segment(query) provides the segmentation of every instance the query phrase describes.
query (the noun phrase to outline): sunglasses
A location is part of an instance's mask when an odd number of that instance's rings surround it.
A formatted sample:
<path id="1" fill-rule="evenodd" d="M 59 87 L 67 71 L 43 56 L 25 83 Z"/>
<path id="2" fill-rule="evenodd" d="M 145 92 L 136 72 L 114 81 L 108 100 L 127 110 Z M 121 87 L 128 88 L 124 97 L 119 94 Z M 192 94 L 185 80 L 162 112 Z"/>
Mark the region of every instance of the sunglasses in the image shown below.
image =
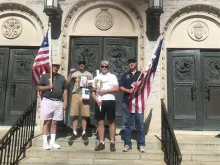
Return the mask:
<path id="1" fill-rule="evenodd" d="M 101 66 L 101 68 L 108 68 L 108 66 Z"/>

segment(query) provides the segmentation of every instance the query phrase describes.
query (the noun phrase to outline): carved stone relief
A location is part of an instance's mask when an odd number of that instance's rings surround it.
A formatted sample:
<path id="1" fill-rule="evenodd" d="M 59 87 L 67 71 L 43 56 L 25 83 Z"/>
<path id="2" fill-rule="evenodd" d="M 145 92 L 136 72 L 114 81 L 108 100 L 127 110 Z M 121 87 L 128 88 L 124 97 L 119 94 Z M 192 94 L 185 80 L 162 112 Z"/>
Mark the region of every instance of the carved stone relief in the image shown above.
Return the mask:
<path id="1" fill-rule="evenodd" d="M 131 51 L 131 47 L 127 46 L 108 45 L 107 50 L 108 58 L 107 60 L 111 63 L 111 67 L 110 69 L 111 73 L 115 74 L 118 78 L 120 78 L 124 71 L 127 70 L 127 59 L 132 56 Z"/>
<path id="2" fill-rule="evenodd" d="M 97 61 L 96 60 L 96 56 L 98 53 L 99 46 L 97 45 L 92 45 L 84 47 L 86 46 L 82 45 L 79 45 L 81 46 L 77 46 L 76 51 L 76 55 L 77 61 L 82 58 L 86 60 L 87 65 L 86 66 L 89 72 L 90 71 L 94 76 L 96 72 L 96 65 Z"/>
<path id="3" fill-rule="evenodd" d="M 220 60 L 213 58 L 212 59 L 208 58 L 210 59 L 205 59 L 206 76 L 205 78 L 207 82 L 213 82 L 220 81 Z"/>
<path id="4" fill-rule="evenodd" d="M 194 64 L 195 62 L 193 57 L 174 57 L 173 62 L 174 77 L 174 81 L 177 82 L 190 82 L 195 81 L 195 70 L 194 66 L 195 66 Z"/>
<path id="5" fill-rule="evenodd" d="M 194 21 L 196 22 L 192 22 L 188 28 L 188 34 L 190 37 L 192 39 L 196 41 L 202 41 L 206 39 L 208 37 L 209 33 L 209 29 L 208 27 L 204 22 L 200 21 Z"/>
<path id="6" fill-rule="evenodd" d="M 24 57 L 24 55 L 20 56 L 19 55 L 15 55 L 15 62 L 14 71 L 15 75 L 14 73 L 14 78 L 20 79 L 23 78 L 31 78 L 31 74 L 33 73 L 31 73 L 33 62 L 34 56 L 29 55 L 25 55 Z"/>
<path id="7" fill-rule="evenodd" d="M 108 8 L 101 8 L 101 12 L 97 14 L 95 21 L 95 24 L 98 29 L 103 30 L 103 31 L 108 30 L 113 26 L 114 22 L 113 16 L 108 12 Z"/>
<path id="8" fill-rule="evenodd" d="M 21 34 L 22 30 L 22 25 L 20 21 L 16 19 L 12 18 L 11 18 L 9 19 L 8 19 L 4 22 L 2 26 L 2 30 L 3 36 L 9 39 L 14 39 L 16 38 Z"/>

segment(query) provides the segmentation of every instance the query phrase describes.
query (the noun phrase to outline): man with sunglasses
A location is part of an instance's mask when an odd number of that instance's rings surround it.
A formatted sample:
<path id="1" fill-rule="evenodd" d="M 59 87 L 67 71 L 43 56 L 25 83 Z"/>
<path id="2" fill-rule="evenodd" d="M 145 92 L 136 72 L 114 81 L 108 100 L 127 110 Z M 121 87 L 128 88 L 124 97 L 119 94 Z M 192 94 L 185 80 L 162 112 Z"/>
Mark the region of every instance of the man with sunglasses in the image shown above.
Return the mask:
<path id="1" fill-rule="evenodd" d="M 70 84 L 71 80 L 73 84 L 72 97 L 71 103 L 70 116 L 74 117 L 73 118 L 73 125 L 72 130 L 73 128 L 73 133 L 71 137 L 68 140 L 69 145 L 72 145 L 75 139 L 78 138 L 77 128 L 78 126 L 78 119 L 80 114 L 82 118 L 82 137 L 83 141 L 85 144 L 88 143 L 88 138 L 86 134 L 87 120 L 90 116 L 90 100 L 88 99 L 83 99 L 82 96 L 82 92 L 83 88 L 88 88 L 88 80 L 92 80 L 93 79 L 93 75 L 89 72 L 86 69 L 86 62 L 84 59 L 80 59 L 78 62 L 78 69 L 80 70 L 76 71 L 73 67 L 70 71 L 70 73 L 67 79 L 67 84 Z"/>
<path id="2" fill-rule="evenodd" d="M 131 148 L 132 150 L 131 137 L 131 122 L 133 117 L 134 117 L 137 128 L 138 139 L 137 140 L 137 146 L 140 151 L 144 153 L 145 151 L 145 140 L 144 121 L 144 114 L 136 113 L 130 113 L 128 112 L 129 100 L 130 94 L 131 94 L 136 83 L 141 73 L 141 72 L 137 70 L 136 58 L 131 58 L 128 60 L 128 64 L 129 70 L 122 75 L 119 85 L 120 90 L 123 92 L 122 110 L 123 116 L 124 138 L 124 147 L 123 151 L 126 152 L 128 152 Z"/>
<path id="3" fill-rule="evenodd" d="M 99 75 L 94 78 L 92 96 L 96 103 L 95 106 L 95 118 L 98 122 L 98 134 L 100 143 L 98 145 L 95 149 L 95 151 L 99 151 L 105 149 L 104 136 L 104 124 L 105 114 L 107 114 L 107 118 L 109 126 L 110 132 L 110 151 L 112 152 L 116 151 L 115 146 L 115 128 L 116 130 L 115 121 L 115 116 L 116 108 L 115 93 L 119 91 L 118 81 L 116 76 L 110 73 L 109 72 L 109 62 L 107 61 L 101 61 L 101 72 Z"/>

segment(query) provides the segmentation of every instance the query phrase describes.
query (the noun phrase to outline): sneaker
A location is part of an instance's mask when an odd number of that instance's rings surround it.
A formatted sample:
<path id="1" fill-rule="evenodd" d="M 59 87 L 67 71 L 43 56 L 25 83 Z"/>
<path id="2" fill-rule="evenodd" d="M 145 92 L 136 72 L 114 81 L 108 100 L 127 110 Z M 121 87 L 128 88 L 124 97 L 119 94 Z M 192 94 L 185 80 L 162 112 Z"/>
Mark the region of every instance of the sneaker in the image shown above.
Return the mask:
<path id="1" fill-rule="evenodd" d="M 145 153 L 146 151 L 144 146 L 140 146 L 139 149 L 139 150 L 141 153 Z"/>
<path id="2" fill-rule="evenodd" d="M 68 140 L 68 144 L 71 146 L 73 144 L 74 140 L 78 139 L 77 138 L 77 134 L 76 136 L 73 132 L 73 134 Z"/>
<path id="3" fill-rule="evenodd" d="M 53 148 L 48 144 L 48 143 L 44 143 L 43 146 L 44 150 L 49 150 Z"/>
<path id="4" fill-rule="evenodd" d="M 87 135 L 84 133 L 82 136 L 83 143 L 84 142 L 88 142 L 89 141 Z"/>
<path id="5" fill-rule="evenodd" d="M 127 145 L 125 145 L 123 151 L 124 152 L 128 152 L 131 148 L 132 150 L 131 146 Z"/>
<path id="6" fill-rule="evenodd" d="M 50 143 L 50 146 L 54 149 L 60 149 L 61 148 L 59 144 L 58 146 L 58 144 L 54 142 L 55 143 Z"/>
<path id="7" fill-rule="evenodd" d="M 100 151 L 104 149 L 105 149 L 105 144 L 101 143 L 99 143 L 99 144 L 95 149 L 95 151 Z"/>
<path id="8" fill-rule="evenodd" d="M 111 152 L 115 152 L 116 151 L 115 147 L 115 143 L 111 142 L 110 145 L 110 150 Z"/>

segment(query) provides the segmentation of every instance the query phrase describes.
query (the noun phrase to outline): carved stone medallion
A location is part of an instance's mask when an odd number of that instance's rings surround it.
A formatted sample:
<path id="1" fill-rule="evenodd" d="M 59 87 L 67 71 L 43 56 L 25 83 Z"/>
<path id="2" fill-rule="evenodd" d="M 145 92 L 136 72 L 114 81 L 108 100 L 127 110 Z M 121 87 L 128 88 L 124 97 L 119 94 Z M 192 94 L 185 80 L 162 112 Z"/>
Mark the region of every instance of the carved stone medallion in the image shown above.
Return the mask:
<path id="1" fill-rule="evenodd" d="M 103 31 L 108 30 L 113 26 L 114 22 L 113 16 L 108 12 L 108 8 L 101 8 L 101 12 L 98 14 L 97 15 L 95 20 L 95 24 L 98 29 L 103 30 Z"/>
<path id="2" fill-rule="evenodd" d="M 196 22 L 192 22 L 188 28 L 188 34 L 190 37 L 191 38 L 196 41 L 201 41 L 205 40 L 208 36 L 209 35 L 209 31 L 208 27 L 204 22 L 200 21 L 194 21 Z"/>
<path id="3" fill-rule="evenodd" d="M 8 19 L 3 23 L 2 28 L 2 32 L 4 36 L 5 37 L 9 39 L 14 39 L 16 38 L 21 34 L 22 30 L 22 25 L 20 21 L 16 19 L 12 18 Z"/>

